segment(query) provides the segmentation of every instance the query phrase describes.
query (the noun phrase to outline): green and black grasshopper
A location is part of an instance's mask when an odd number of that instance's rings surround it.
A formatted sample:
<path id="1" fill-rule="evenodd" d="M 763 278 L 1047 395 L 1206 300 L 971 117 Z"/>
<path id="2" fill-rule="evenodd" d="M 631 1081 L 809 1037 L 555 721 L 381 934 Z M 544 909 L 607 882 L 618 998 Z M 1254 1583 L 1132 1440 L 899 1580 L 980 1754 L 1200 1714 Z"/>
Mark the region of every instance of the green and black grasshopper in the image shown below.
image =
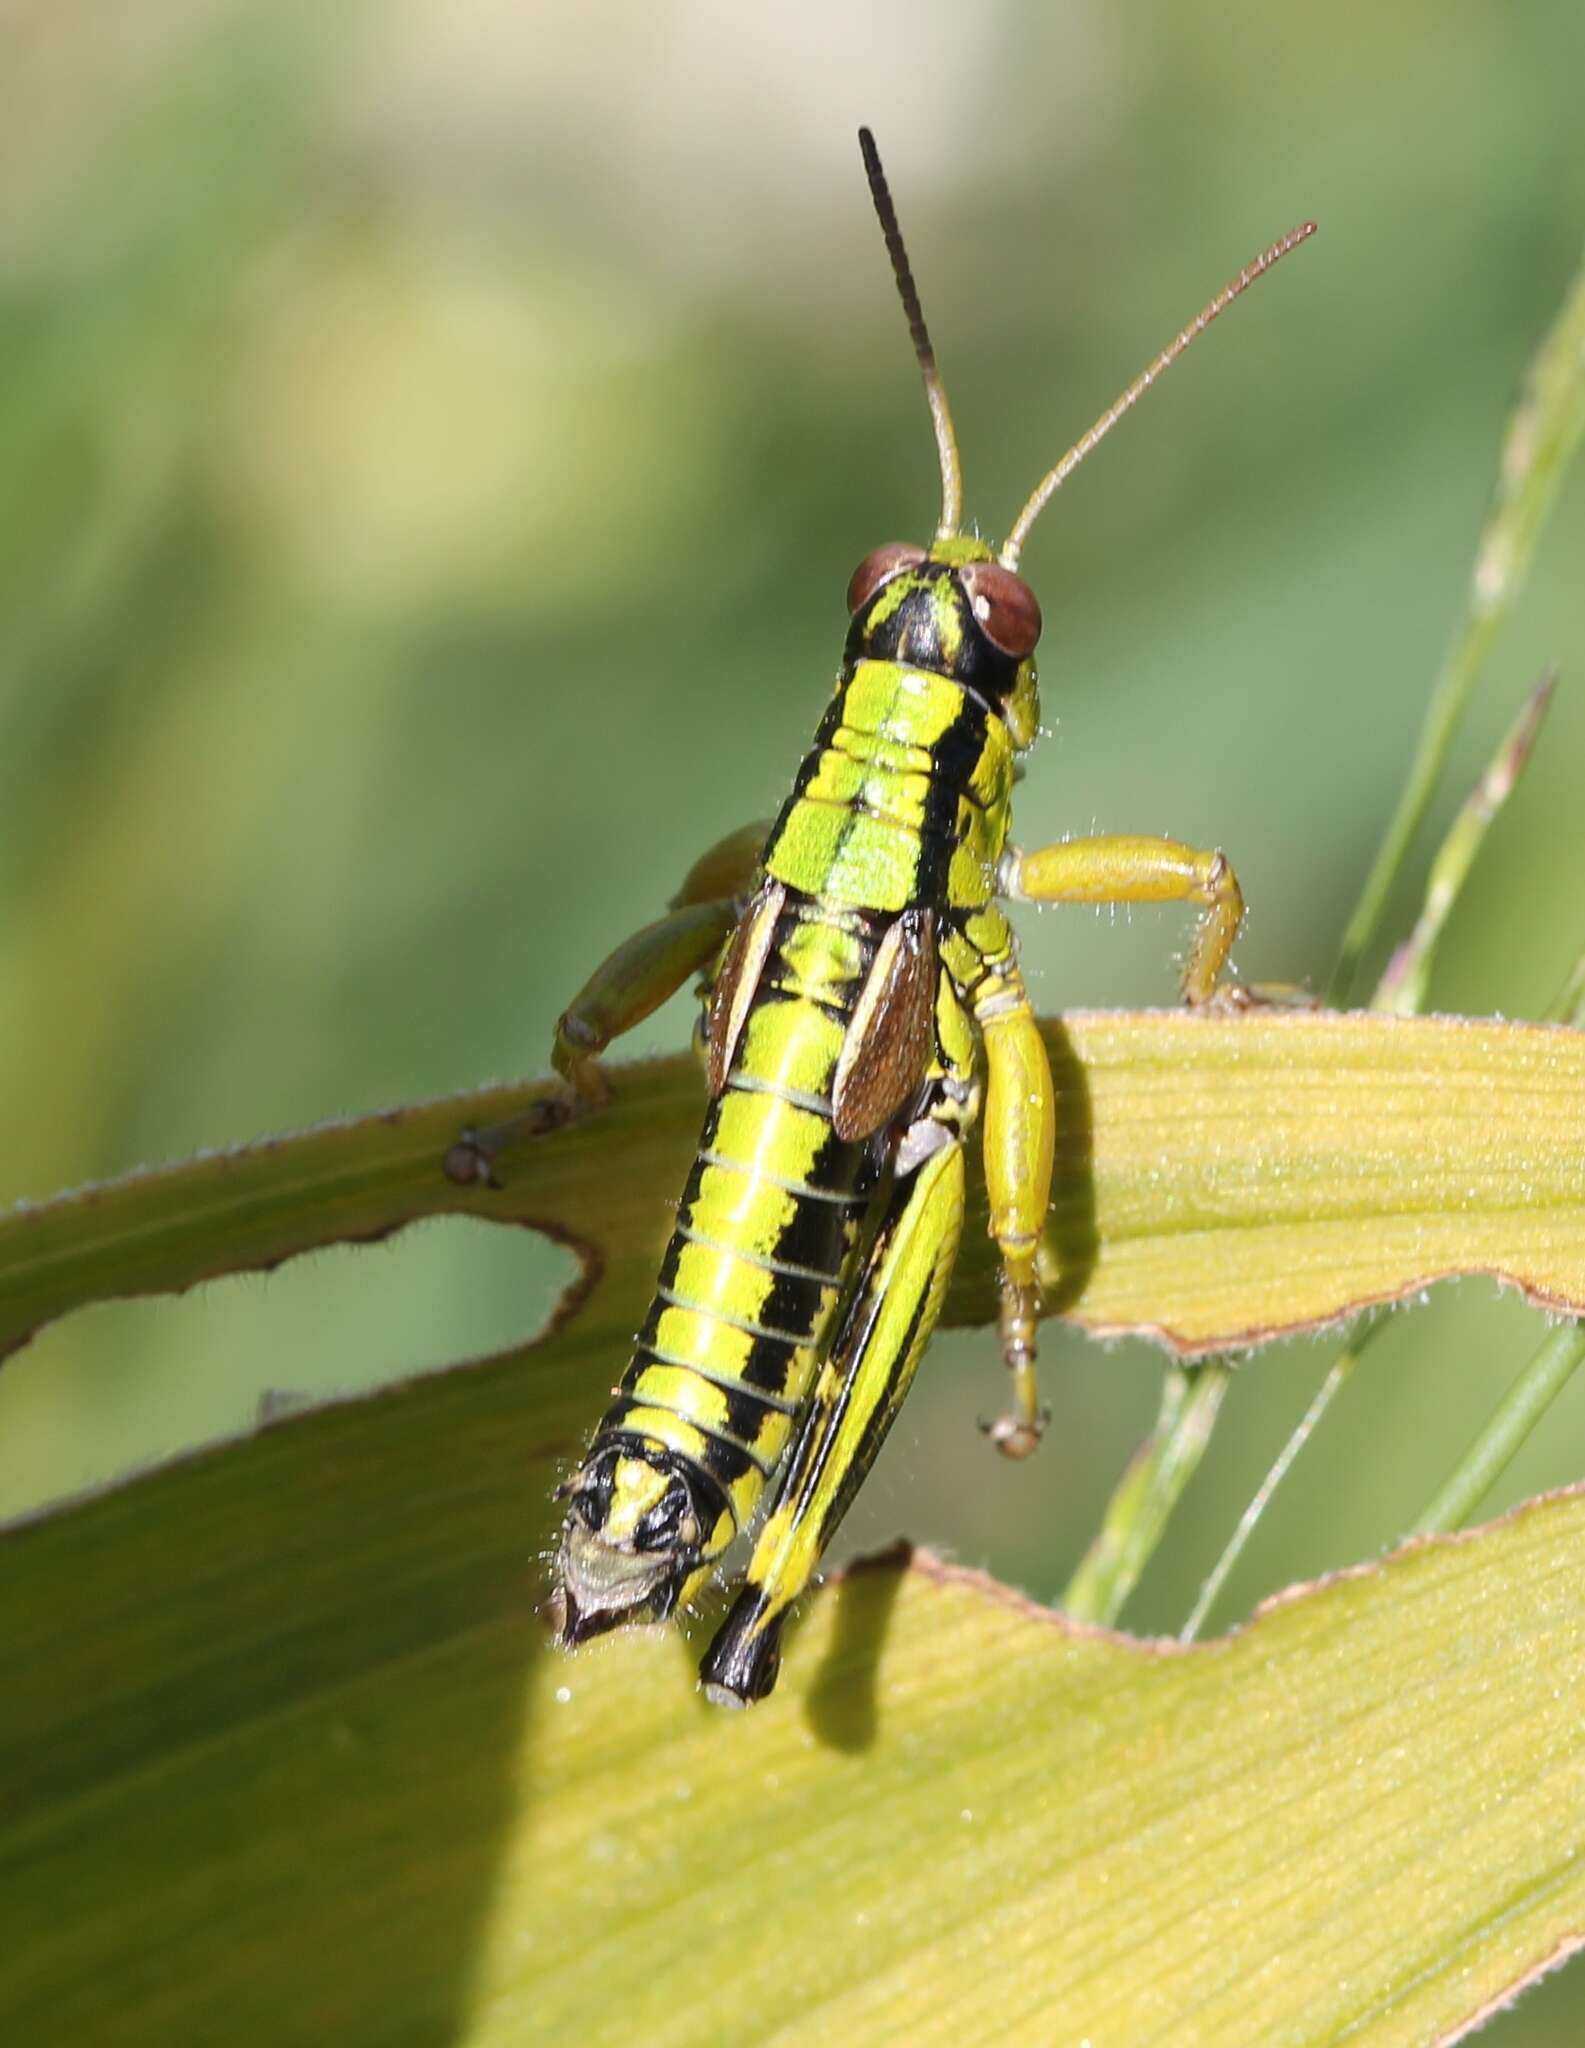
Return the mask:
<path id="1" fill-rule="evenodd" d="M 864 558 L 848 586 L 850 625 L 836 689 L 777 820 L 722 841 L 692 872 L 673 910 L 601 966 L 559 1021 L 553 1062 L 583 1103 L 604 1097 L 595 1056 L 693 974 L 705 974 L 709 1110 L 649 1311 L 615 1397 L 567 1484 L 556 1599 L 560 1637 L 569 1646 L 623 1623 L 665 1619 L 699 1592 L 732 1542 L 759 1521 L 744 1584 L 702 1662 L 704 1689 L 721 1704 L 751 1703 L 774 1686 L 782 1629 L 895 1419 L 935 1325 L 958 1248 L 965 1198 L 965 1141 L 980 1121 L 992 1231 L 1002 1259 L 1000 1341 L 1013 1383 L 1012 1409 L 990 1432 L 1006 1454 L 1027 1455 L 1043 1427 L 1034 1372 L 1040 1292 L 1036 1260 L 1054 1164 L 1053 1082 L 1000 901 L 1089 903 L 1185 900 L 1203 906 L 1182 983 L 1190 1005 L 1211 1001 L 1244 912 L 1239 885 L 1222 854 L 1145 836 L 1072 839 L 1021 855 L 1008 844 L 1015 763 L 1037 736 L 1039 604 L 1016 570 L 1033 523 L 1057 488 L 1166 367 L 1258 276 L 1313 231 L 1307 223 L 1257 258 L 1206 306 L 1034 489 L 999 550 L 961 532 L 961 472 L 953 425 L 873 138 L 860 131 L 864 162 L 925 384 L 940 457 L 943 508 L 931 545 L 887 544 Z"/>

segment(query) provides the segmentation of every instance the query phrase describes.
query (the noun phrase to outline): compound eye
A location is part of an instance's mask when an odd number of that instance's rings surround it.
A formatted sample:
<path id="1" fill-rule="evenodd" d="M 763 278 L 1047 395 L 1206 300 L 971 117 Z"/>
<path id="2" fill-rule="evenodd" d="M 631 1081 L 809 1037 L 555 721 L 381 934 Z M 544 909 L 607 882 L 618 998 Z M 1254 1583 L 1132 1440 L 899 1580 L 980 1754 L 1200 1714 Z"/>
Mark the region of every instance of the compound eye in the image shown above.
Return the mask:
<path id="1" fill-rule="evenodd" d="M 1013 572 L 993 562 L 978 562 L 965 565 L 959 572 L 979 628 L 994 647 L 1013 660 L 1022 661 L 1032 654 L 1042 631 L 1042 618 L 1038 602 L 1027 584 Z"/>
<path id="2" fill-rule="evenodd" d="M 881 586 L 903 568 L 922 563 L 926 558 L 925 550 L 913 544 L 894 542 L 879 547 L 866 556 L 853 573 L 847 592 L 847 603 L 850 615 L 855 614 L 867 604 Z"/>

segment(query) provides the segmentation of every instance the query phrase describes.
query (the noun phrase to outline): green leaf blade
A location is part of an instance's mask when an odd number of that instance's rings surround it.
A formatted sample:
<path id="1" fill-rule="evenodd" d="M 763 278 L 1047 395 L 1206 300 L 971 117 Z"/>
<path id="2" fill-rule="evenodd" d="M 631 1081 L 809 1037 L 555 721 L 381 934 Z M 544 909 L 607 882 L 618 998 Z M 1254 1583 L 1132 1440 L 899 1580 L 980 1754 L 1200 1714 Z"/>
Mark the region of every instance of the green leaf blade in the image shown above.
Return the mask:
<path id="1" fill-rule="evenodd" d="M 1357 2027 L 1375 2042 L 1438 2039 L 1573 1938 L 1585 1914 L 1585 1870 L 1577 1869 L 1585 1741 L 1577 1710 L 1585 1647 L 1571 1580 L 1585 1543 L 1585 1503 L 1573 1497 L 1533 1507 L 1470 1544 L 1418 1550 L 1280 1603 L 1237 1638 L 1185 1654 L 1072 1630 L 981 1580 L 921 1560 L 894 1585 L 885 1572 L 856 1575 L 825 1598 L 798 1642 L 779 1703 L 722 1728 L 662 1680 L 672 1659 L 625 1642 L 574 1661 L 561 1707 L 547 1707 L 533 1829 L 559 1880 L 535 1951 L 560 1960 L 543 2014 L 555 2036 L 598 2037 L 614 2011 L 661 2042 L 716 2038 L 751 2014 L 749 2037 L 942 2040 L 1092 2037 L 1130 2041 L 1328 2042 Z M 820 1747 L 819 1690 L 863 1679 L 860 1618 L 847 1605 L 888 1612 L 871 1747 L 847 1757 Z M 641 1762 L 614 1756 L 637 1695 L 660 1715 L 653 1748 Z M 698 1846 L 697 1861 L 654 1860 L 676 1827 Z M 504 1969 L 513 1907 L 502 1899 L 496 1960 Z M 563 1782 L 578 1800 L 571 1829 L 557 1804 Z M 708 1819 L 665 1820 L 704 1801 Z"/>
<path id="2" fill-rule="evenodd" d="M 1208 1017 L 1178 1012 L 1078 1012 L 1045 1026 L 1059 1090 L 1059 1159 L 1046 1235 L 1047 1307 L 1098 1333 L 1146 1332 L 1188 1357 L 1316 1326 L 1456 1273 L 1490 1273 L 1550 1308 L 1585 1312 L 1585 1034 L 1556 1025 L 1287 1012 Z M 431 1214 L 464 1214 L 543 1229 L 641 1293 L 666 1236 L 667 1202 L 681 1183 L 703 1105 L 693 1063 L 673 1058 L 616 1070 L 616 1101 L 594 1118 L 523 1142 L 500 1159 L 501 1188 L 456 1185 L 441 1164 L 461 1130 L 528 1112 L 556 1095 L 549 1082 L 494 1089 L 260 1143 L 14 1211 L 0 1221 L 0 1356 L 73 1305 L 116 1296 L 181 1290 L 222 1272 L 267 1267 L 322 1243 L 376 1239 Z M 987 1322 L 994 1314 L 994 1263 L 977 1172 L 962 1257 L 947 1308 L 948 1321 Z"/>
<path id="3" fill-rule="evenodd" d="M 144 1279 L 179 1285 L 245 1248 L 267 1259 L 312 1223 L 316 1187 L 365 1177 L 334 1218 L 368 1236 L 432 1205 L 543 1223 L 589 1249 L 585 1288 L 528 1352 L 287 1421 L 5 1534 L 0 1588 L 0 1948 L 0 2034 L 16 2039 L 485 2042 L 796 2038 L 1017 2039 L 1044 2030 L 1144 2041 L 1422 2040 L 1452 2033 L 1585 1927 L 1585 1634 L 1578 1611 L 1585 1501 L 1571 1494 L 1275 1607 L 1238 1637 L 1186 1652 L 1073 1629 L 985 1580 L 922 1561 L 864 1570 L 811 1601 L 774 1699 L 742 1717 L 707 1710 L 694 1690 L 695 1641 L 629 1634 L 569 1659 L 548 1649 L 536 1617 L 557 1517 L 551 1489 L 587 1430 L 640 1310 L 698 1110 L 698 1079 L 680 1062 L 623 1071 L 611 1113 L 523 1149 L 499 1190 L 455 1188 L 438 1166 L 459 1126 L 533 1099 L 522 1089 L 286 1142 L 228 1162 L 218 1232 L 203 1177 L 103 1191 L 84 1273 L 125 1278 L 118 1202 L 143 1203 Z M 1306 1232 L 1326 1200 L 1358 1205 L 1344 1285 L 1382 1230 L 1377 1180 L 1335 1114 L 1357 1071 L 1395 1111 L 1367 1129 L 1402 1173 L 1428 1111 L 1427 1072 L 1466 1073 L 1473 1136 L 1417 1161 L 1434 1194 L 1475 1163 L 1495 1188 L 1537 1118 L 1566 1155 L 1580 1047 L 1570 1033 L 1341 1019 L 1070 1018 L 1053 1045 L 1086 1082 L 1089 1140 L 1066 1160 L 1069 1196 L 1091 1175 L 1098 1245 L 1080 1310 L 1139 1246 L 1178 1250 L 1207 1233 Z M 1541 1149 L 1521 1240 L 1555 1265 L 1577 1255 L 1568 1162 Z M 957 1305 L 977 1306 L 975 1253 Z"/>

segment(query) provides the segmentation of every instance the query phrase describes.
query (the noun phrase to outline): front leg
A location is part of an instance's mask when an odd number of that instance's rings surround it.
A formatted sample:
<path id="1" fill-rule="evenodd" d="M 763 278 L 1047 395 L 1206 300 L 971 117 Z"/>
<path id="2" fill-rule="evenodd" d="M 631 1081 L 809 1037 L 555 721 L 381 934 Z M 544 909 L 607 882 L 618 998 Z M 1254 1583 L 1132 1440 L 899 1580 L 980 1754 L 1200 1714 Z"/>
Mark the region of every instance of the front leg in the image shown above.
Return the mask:
<path id="1" fill-rule="evenodd" d="M 755 876 L 769 826 L 759 821 L 722 838 L 693 865 L 665 915 L 631 936 L 602 961 L 557 1020 L 550 1062 L 570 1088 L 565 1101 L 540 1104 L 529 1114 L 483 1130 L 465 1130 L 445 1156 L 444 1172 L 458 1184 L 494 1183 L 494 1164 L 514 1143 L 561 1127 L 609 1099 L 609 1089 L 597 1061 L 612 1041 L 646 1018 L 693 976 L 712 968 L 730 937 Z"/>
<path id="2" fill-rule="evenodd" d="M 518 1143 L 562 1128 L 609 1100 L 609 1088 L 597 1060 L 610 1041 L 648 1016 L 693 974 L 711 966 L 730 936 L 739 911 L 736 899 L 675 910 L 631 936 L 600 964 L 557 1022 L 551 1056 L 552 1065 L 568 1084 L 567 1096 L 542 1102 L 523 1114 L 484 1128 L 466 1128 L 446 1153 L 442 1166 L 448 1178 L 462 1185 L 496 1185 L 495 1164 Z"/>
<path id="3" fill-rule="evenodd" d="M 1226 856 L 1162 838 L 1118 835 L 1069 840 L 1023 855 L 1010 850 L 1003 860 L 999 886 L 1006 897 L 1037 903 L 1138 903 L 1191 900 L 1205 906 L 1181 980 L 1185 1001 L 1196 1006 L 1211 1000 L 1244 916 L 1243 896 Z"/>
<path id="4" fill-rule="evenodd" d="M 665 915 L 623 942 L 598 966 L 557 1022 L 551 1059 L 583 1106 L 599 1105 L 610 1093 L 598 1065 L 598 1056 L 615 1039 L 645 1019 L 692 976 L 709 968 L 729 939 L 756 875 L 769 826 L 761 820 L 724 836 L 693 864 Z"/>
<path id="5" fill-rule="evenodd" d="M 583 1106 L 597 1106 L 609 1099 L 609 1091 L 597 1058 L 613 1040 L 640 1023 L 696 974 L 710 966 L 730 937 L 740 912 L 736 897 L 685 905 L 673 910 L 625 940 L 595 970 L 557 1021 L 550 1061 Z"/>

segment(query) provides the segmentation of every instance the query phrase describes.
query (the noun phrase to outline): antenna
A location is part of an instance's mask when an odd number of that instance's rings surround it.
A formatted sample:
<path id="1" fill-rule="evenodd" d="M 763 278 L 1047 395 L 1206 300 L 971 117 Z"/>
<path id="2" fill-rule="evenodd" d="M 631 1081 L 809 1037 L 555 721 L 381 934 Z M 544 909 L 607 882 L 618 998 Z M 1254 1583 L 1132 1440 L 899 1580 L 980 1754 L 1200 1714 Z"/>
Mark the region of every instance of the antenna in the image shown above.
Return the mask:
<path id="1" fill-rule="evenodd" d="M 1060 486 L 1156 380 L 1224 310 L 1260 276 L 1316 232 L 1315 222 L 1305 222 L 1275 243 L 1240 271 L 1136 378 L 1038 484 L 1018 515 L 997 558 L 1003 567 L 1014 570 L 1034 522 Z"/>
<path id="2" fill-rule="evenodd" d="M 958 533 L 962 515 L 962 471 L 956 438 L 944 386 L 938 368 L 892 200 L 873 135 L 868 127 L 859 127 L 858 138 L 869 187 L 907 319 L 914 350 L 922 376 L 936 438 L 942 482 L 942 508 L 936 538 L 950 538 Z"/>

